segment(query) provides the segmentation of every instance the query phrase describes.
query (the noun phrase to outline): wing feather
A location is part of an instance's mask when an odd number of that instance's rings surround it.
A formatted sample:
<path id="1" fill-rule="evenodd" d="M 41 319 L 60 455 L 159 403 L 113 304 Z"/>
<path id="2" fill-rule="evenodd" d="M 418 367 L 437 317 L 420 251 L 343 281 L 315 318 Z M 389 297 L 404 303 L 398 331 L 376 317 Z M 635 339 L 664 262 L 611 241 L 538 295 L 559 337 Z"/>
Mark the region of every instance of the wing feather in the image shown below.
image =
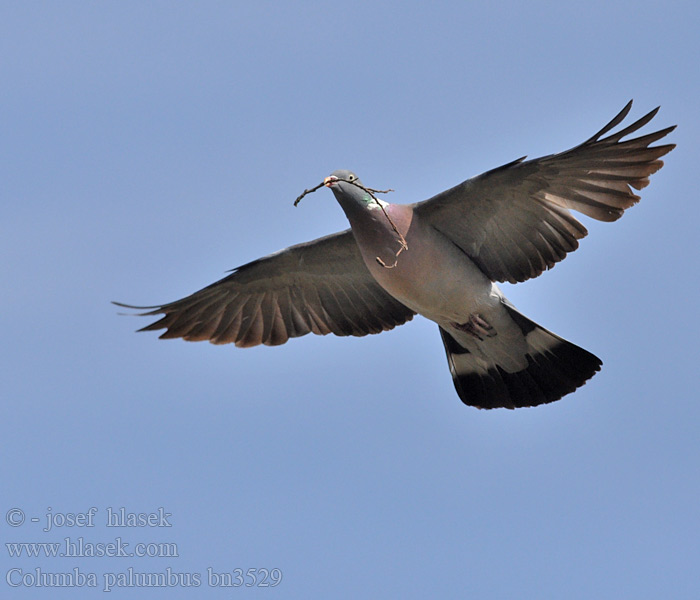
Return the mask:
<path id="1" fill-rule="evenodd" d="M 114 303 L 120 306 L 140 310 L 151 309 L 141 314 L 145 316 L 164 315 L 139 331 L 165 330 L 161 338 L 183 338 L 189 341 L 208 340 L 215 344 L 233 343 L 240 347 L 283 344 L 290 338 L 311 333 L 362 336 L 391 329 L 411 319 L 415 313 L 384 291 L 367 270 L 351 233 L 347 230 L 306 243 L 294 246 L 242 266 L 223 279 L 185 298 L 158 306 L 143 307 Z"/>
<path id="2" fill-rule="evenodd" d="M 491 279 L 515 283 L 535 277 L 561 260 L 578 246 L 578 241 L 587 235 L 587 229 L 569 212 L 573 210 L 600 221 L 615 221 L 641 198 L 631 190 L 642 190 L 649 182 L 649 177 L 663 166 L 662 157 L 674 148 L 674 144 L 649 146 L 671 132 L 676 127 L 670 127 L 629 140 L 620 141 L 649 123 L 658 112 L 657 108 L 615 133 L 602 137 L 624 121 L 631 108 L 631 100 L 614 118 L 591 138 L 568 151 L 527 161 L 522 158 L 468 180 L 425 201 L 414 205 L 416 213 L 449 238 L 476 262 Z"/>

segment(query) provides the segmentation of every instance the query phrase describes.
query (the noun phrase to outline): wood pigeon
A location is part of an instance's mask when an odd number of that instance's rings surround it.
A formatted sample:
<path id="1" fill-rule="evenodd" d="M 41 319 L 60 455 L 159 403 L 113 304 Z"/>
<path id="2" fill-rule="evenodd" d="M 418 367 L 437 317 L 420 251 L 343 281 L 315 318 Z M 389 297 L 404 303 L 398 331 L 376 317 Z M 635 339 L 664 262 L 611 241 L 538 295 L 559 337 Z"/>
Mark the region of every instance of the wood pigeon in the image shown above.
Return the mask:
<path id="1" fill-rule="evenodd" d="M 555 401 L 586 383 L 603 365 L 598 357 L 550 332 L 521 314 L 504 296 L 495 282 L 520 282 L 538 276 L 574 251 L 588 230 L 569 212 L 575 210 L 598 221 L 615 221 L 640 198 L 629 187 L 640 190 L 649 183 L 648 177 L 662 167 L 661 157 L 673 149 L 674 144 L 649 146 L 672 131 L 674 126 L 629 140 L 621 140 L 650 122 L 659 108 L 614 134 L 602 137 L 623 121 L 631 109 L 632 101 L 593 137 L 570 150 L 528 161 L 522 158 L 468 180 L 425 201 L 407 205 L 384 203 L 349 170 L 337 170 L 324 180 L 345 212 L 351 227 L 347 230 L 288 248 L 239 267 L 228 276 L 180 300 L 158 306 L 117 305 L 149 311 L 141 315 L 165 315 L 139 331 L 164 330 L 162 337 L 240 346 L 278 345 L 308 333 L 362 336 L 389 330 L 412 319 L 416 312 L 438 324 L 457 394 L 465 404 L 485 409 L 527 407 Z"/>

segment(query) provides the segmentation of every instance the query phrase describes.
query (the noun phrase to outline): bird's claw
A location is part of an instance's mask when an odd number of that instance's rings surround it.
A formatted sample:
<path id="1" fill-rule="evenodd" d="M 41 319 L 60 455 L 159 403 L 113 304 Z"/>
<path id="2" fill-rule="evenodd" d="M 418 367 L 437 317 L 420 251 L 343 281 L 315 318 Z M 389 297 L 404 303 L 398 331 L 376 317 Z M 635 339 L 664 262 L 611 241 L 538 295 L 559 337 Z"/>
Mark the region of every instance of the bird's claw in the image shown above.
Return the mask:
<path id="1" fill-rule="evenodd" d="M 459 323 L 453 322 L 452 326 L 459 330 L 469 334 L 481 341 L 486 337 L 494 337 L 496 333 L 492 325 L 491 325 L 482 317 L 478 314 L 471 314 L 468 321 L 464 323 Z"/>

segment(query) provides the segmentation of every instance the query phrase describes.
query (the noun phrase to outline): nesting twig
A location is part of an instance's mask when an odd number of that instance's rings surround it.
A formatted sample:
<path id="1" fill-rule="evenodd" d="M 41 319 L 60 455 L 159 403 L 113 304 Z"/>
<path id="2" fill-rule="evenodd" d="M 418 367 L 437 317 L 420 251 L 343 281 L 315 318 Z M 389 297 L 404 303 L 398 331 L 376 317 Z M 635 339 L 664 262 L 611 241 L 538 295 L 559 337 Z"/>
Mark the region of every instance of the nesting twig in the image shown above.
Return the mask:
<path id="1" fill-rule="evenodd" d="M 377 262 L 383 267 L 388 269 L 396 267 L 398 261 L 398 257 L 404 250 L 408 250 L 408 246 L 405 238 L 398 229 L 386 211 L 382 203 L 378 199 L 374 194 L 381 193 L 388 193 L 394 191 L 393 189 L 381 190 L 366 187 L 356 181 L 344 179 L 337 179 L 337 181 L 345 182 L 355 186 L 367 192 L 380 208 L 394 231 L 398 237 L 401 246 L 395 255 L 396 259 L 393 264 L 387 265 L 379 256 L 375 257 Z M 296 207 L 304 196 L 308 194 L 316 191 L 325 185 L 325 181 L 309 189 L 305 189 L 301 195 L 296 198 L 293 205 Z"/>
<path id="2" fill-rule="evenodd" d="M 302 199 L 305 196 L 310 193 L 314 192 L 324 186 L 324 182 L 322 182 L 310 189 L 305 189 L 302 194 L 297 197 L 294 202 L 294 206 L 296 207 Z"/>

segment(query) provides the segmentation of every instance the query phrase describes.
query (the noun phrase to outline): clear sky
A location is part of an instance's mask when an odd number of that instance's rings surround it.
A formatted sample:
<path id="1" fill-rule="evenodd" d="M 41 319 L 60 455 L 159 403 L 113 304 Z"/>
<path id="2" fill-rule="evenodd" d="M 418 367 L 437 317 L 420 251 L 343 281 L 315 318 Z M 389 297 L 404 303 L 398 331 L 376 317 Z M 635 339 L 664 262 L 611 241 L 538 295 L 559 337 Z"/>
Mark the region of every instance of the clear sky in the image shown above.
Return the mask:
<path id="1" fill-rule="evenodd" d="M 698 598 L 699 513 L 698 274 L 699 37 L 698 2 L 378 2 L 300 2 L 5 2 L 0 10 L 0 275 L 2 283 L 0 522 L 0 595 L 4 598 L 99 598 L 108 583 L 115 598 L 508 598 Z M 552 405 L 517 411 L 481 411 L 463 406 L 453 388 L 436 325 L 420 318 L 391 332 L 364 338 L 304 337 L 280 347 L 250 349 L 160 340 L 152 333 L 134 334 L 145 319 L 119 316 L 111 300 L 151 305 L 177 299 L 222 277 L 225 271 L 272 251 L 348 227 L 342 212 L 327 189 L 292 207 L 295 197 L 337 168 L 353 168 L 370 187 L 396 189 L 392 202 L 420 201 L 473 175 L 527 154 L 534 157 L 566 149 L 591 136 L 631 99 L 634 119 L 661 104 L 661 111 L 647 131 L 678 124 L 669 141 L 679 144 L 634 207 L 616 224 L 584 222 L 591 232 L 576 253 L 536 280 L 504 290 L 527 316 L 603 358 L 604 369 L 581 390 Z M 129 552 L 177 551 L 170 557 L 11 557 L 9 543 L 64 543 L 66 537 L 112 554 L 121 542 Z M 235 575 L 253 568 L 259 582 L 278 568 L 284 577 L 277 587 L 215 588 L 208 571 Z M 109 510 L 155 515 L 158 527 L 106 527 Z M 85 576 L 83 588 L 36 588 L 44 573 L 76 572 Z M 167 573 L 175 577 L 171 590 L 147 588 L 138 575 Z M 184 587 L 184 574 L 199 575 L 200 587 Z M 67 513 L 83 515 L 69 528 Z M 46 512 L 56 516 L 47 532 Z"/>

